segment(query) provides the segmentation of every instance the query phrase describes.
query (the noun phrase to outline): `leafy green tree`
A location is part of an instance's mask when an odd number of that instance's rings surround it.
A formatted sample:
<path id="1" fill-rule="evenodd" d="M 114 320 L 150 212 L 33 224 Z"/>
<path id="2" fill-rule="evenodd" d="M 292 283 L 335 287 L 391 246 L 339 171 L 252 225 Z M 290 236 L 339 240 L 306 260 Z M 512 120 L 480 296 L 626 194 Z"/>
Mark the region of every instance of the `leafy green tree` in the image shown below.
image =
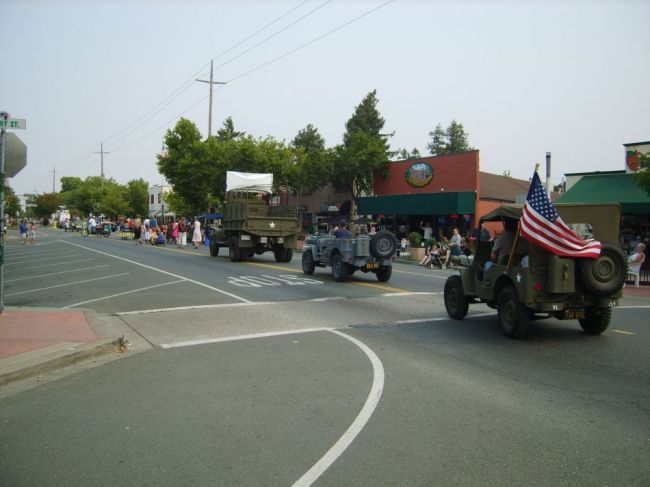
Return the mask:
<path id="1" fill-rule="evenodd" d="M 5 213 L 11 216 L 15 217 L 20 211 L 20 203 L 19 199 L 11 187 L 5 182 L 5 189 L 4 193 L 5 201 Z"/>
<path id="2" fill-rule="evenodd" d="M 221 141 L 233 140 L 244 136 L 246 132 L 235 131 L 233 122 L 232 117 L 228 116 L 225 120 L 222 128 L 217 131 L 216 138 Z"/>
<path id="3" fill-rule="evenodd" d="M 475 150 L 469 144 L 468 136 L 465 131 L 463 125 L 453 120 L 445 131 L 439 123 L 434 130 L 428 133 L 432 140 L 427 146 L 431 154 L 436 156 L 447 155 Z"/>
<path id="4" fill-rule="evenodd" d="M 62 203 L 62 200 L 59 194 L 55 192 L 56 193 L 44 193 L 36 196 L 36 207 L 34 208 L 34 212 L 38 218 L 43 217 L 49 216 L 57 211 Z"/>
<path id="5" fill-rule="evenodd" d="M 129 208 L 129 204 L 125 196 L 126 188 L 114 182 L 111 183 L 105 183 L 105 187 L 102 193 L 99 208 L 99 212 L 114 218 L 125 214 Z"/>
<path id="6" fill-rule="evenodd" d="M 639 154 L 639 162 L 641 169 L 635 174 L 635 178 L 638 183 L 645 192 L 650 196 L 650 154 Z"/>
<path id="7" fill-rule="evenodd" d="M 396 154 L 399 158 L 403 160 L 418 159 L 422 157 L 418 149 L 414 147 L 410 153 L 407 149 L 404 149 L 404 148 L 397 151 Z"/>
<path id="8" fill-rule="evenodd" d="M 81 178 L 77 177 L 64 176 L 60 178 L 61 188 L 61 193 L 64 193 L 73 191 L 80 187 L 83 182 Z"/>
<path id="9" fill-rule="evenodd" d="M 325 149 L 325 141 L 316 128 L 310 123 L 305 128 L 300 130 L 292 142 L 292 146 L 297 149 L 302 148 L 306 154 L 322 151 Z"/>
<path id="10" fill-rule="evenodd" d="M 375 90 L 364 97 L 361 103 L 356 107 L 352 116 L 347 122 L 342 145 L 336 148 L 333 169 L 333 183 L 339 189 L 350 191 L 353 198 L 352 216 L 356 216 L 356 200 L 361 195 L 372 191 L 374 169 L 385 169 L 389 162 L 389 145 L 381 131 L 385 123 L 377 108 L 378 99 Z"/>
<path id="11" fill-rule="evenodd" d="M 137 215 L 144 215 L 148 214 L 148 191 L 149 185 L 143 178 L 128 181 L 125 190 L 125 197 L 128 204 L 128 208 L 126 212 L 130 215 L 134 216 Z"/>

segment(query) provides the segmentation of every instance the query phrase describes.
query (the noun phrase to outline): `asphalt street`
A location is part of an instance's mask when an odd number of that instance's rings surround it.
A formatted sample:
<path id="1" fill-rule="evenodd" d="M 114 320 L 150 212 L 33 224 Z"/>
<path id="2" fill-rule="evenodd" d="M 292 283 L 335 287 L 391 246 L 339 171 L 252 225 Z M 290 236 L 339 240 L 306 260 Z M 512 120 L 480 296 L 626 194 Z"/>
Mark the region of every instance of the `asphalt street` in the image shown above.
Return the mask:
<path id="1" fill-rule="evenodd" d="M 0 398 L 0 485 L 310 485 L 646 485 L 650 476 L 650 391 L 648 298 L 623 299 L 606 334 L 595 337 L 585 335 L 575 321 L 540 320 L 526 341 L 512 341 L 501 336 L 493 309 L 475 305 L 462 322 L 447 319 L 442 298 L 444 281 L 451 271 L 433 271 L 398 263 L 389 283 L 380 283 L 371 275 L 356 274 L 350 282 L 336 283 L 325 268 L 310 276 L 302 275 L 298 253 L 290 264 L 278 264 L 267 254 L 245 263 L 231 263 L 226 257 L 210 258 L 206 250 L 153 248 L 111 238 L 87 238 L 47 229 L 38 245 L 6 249 L 5 292 L 7 306 L 72 307 L 113 314 L 148 340 L 152 347 L 42 385 Z"/>

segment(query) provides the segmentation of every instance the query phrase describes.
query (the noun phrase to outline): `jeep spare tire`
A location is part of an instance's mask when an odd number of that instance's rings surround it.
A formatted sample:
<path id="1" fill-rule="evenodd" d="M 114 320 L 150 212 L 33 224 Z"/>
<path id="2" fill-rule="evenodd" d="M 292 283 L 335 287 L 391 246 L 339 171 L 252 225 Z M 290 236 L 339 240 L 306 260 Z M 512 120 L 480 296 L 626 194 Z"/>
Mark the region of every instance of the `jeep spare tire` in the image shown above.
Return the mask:
<path id="1" fill-rule="evenodd" d="M 397 246 L 397 242 L 393 234 L 388 231 L 384 230 L 376 233 L 370 240 L 370 251 L 373 256 L 379 259 L 384 259 L 389 258 L 396 252 Z"/>
<path id="2" fill-rule="evenodd" d="M 605 297 L 614 294 L 620 290 L 625 280 L 627 271 L 627 260 L 621 249 L 610 243 L 603 242 L 600 256 L 596 259 L 581 259 L 578 264 L 578 278 L 587 291 L 599 297 Z"/>

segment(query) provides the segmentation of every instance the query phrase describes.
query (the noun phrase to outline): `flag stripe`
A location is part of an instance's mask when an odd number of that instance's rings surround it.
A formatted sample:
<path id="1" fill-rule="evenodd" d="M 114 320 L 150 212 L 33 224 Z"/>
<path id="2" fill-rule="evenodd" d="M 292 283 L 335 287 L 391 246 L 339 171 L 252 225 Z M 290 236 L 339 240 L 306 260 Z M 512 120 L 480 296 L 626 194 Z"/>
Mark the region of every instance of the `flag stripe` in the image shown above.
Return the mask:
<path id="1" fill-rule="evenodd" d="M 531 208 L 525 208 L 524 211 L 528 213 L 528 218 L 524 219 L 524 222 L 529 229 L 529 232 L 539 234 L 547 237 L 554 241 L 559 245 L 570 251 L 571 250 L 579 251 L 588 248 L 598 247 L 600 250 L 600 243 L 593 240 L 584 240 L 580 243 L 576 243 L 573 239 L 568 238 L 564 238 L 556 233 L 556 230 L 549 225 Z"/>

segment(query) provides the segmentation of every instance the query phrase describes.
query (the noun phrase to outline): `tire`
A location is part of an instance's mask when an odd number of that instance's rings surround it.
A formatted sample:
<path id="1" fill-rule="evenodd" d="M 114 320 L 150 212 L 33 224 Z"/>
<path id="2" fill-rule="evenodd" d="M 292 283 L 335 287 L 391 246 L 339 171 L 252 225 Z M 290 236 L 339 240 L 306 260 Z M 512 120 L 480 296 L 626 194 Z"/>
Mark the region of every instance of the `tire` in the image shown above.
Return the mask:
<path id="1" fill-rule="evenodd" d="M 531 317 L 529 309 L 520 302 L 516 289 L 511 285 L 505 287 L 501 292 L 498 299 L 498 315 L 503 334 L 509 338 L 520 339 L 526 336 L 530 329 Z"/>
<path id="2" fill-rule="evenodd" d="M 347 274 L 348 276 L 352 276 L 356 271 L 357 270 L 354 266 L 350 265 L 348 265 L 347 268 Z"/>
<path id="3" fill-rule="evenodd" d="M 304 274 L 308 275 L 312 275 L 315 270 L 315 262 L 311 250 L 307 250 L 303 252 L 302 259 L 302 267 Z"/>
<path id="4" fill-rule="evenodd" d="M 289 248 L 285 248 L 285 250 L 283 262 L 291 262 L 293 255 L 293 249 Z"/>
<path id="5" fill-rule="evenodd" d="M 209 247 L 210 251 L 210 255 L 213 257 L 217 257 L 219 252 L 219 247 L 218 243 L 214 242 L 211 242 Z"/>
<path id="6" fill-rule="evenodd" d="M 370 240 L 370 251 L 373 256 L 379 259 L 385 259 L 390 257 L 395 254 L 397 247 L 397 241 L 392 233 L 384 230 L 376 233 Z"/>
<path id="7" fill-rule="evenodd" d="M 602 242 L 601 255 L 596 259 L 580 259 L 578 263 L 578 278 L 586 290 L 595 296 L 604 297 L 617 293 L 623 285 L 626 277 L 627 269 L 627 260 L 621 249 L 610 243 Z"/>
<path id="8" fill-rule="evenodd" d="M 83 229 L 81 232 L 82 236 L 84 237 L 88 237 L 89 233 L 87 229 Z"/>
<path id="9" fill-rule="evenodd" d="M 447 313 L 452 319 L 461 320 L 466 316 L 469 306 L 469 301 L 465 295 L 460 277 L 456 275 L 452 275 L 446 280 L 444 288 L 444 302 Z"/>
<path id="10" fill-rule="evenodd" d="M 273 250 L 275 261 L 279 263 L 281 262 L 285 262 L 285 250 L 284 246 L 280 245 L 275 247 L 274 248 Z"/>
<path id="11" fill-rule="evenodd" d="M 348 276 L 347 271 L 348 263 L 343 262 L 340 254 L 336 252 L 331 258 L 332 275 L 335 280 L 339 282 L 345 281 Z"/>
<path id="12" fill-rule="evenodd" d="M 580 325 L 585 333 L 592 335 L 598 335 L 604 332 L 608 327 L 610 323 L 612 314 L 612 309 L 608 307 L 606 308 L 587 308 L 585 317 L 578 320 Z"/>
<path id="13" fill-rule="evenodd" d="M 392 274 L 392 266 L 381 266 L 376 272 L 376 276 L 379 282 L 387 282 L 390 278 Z"/>
<path id="14" fill-rule="evenodd" d="M 229 257 L 232 262 L 237 262 L 241 261 L 241 250 L 238 246 L 238 242 L 237 237 L 231 237 L 229 244 Z"/>

